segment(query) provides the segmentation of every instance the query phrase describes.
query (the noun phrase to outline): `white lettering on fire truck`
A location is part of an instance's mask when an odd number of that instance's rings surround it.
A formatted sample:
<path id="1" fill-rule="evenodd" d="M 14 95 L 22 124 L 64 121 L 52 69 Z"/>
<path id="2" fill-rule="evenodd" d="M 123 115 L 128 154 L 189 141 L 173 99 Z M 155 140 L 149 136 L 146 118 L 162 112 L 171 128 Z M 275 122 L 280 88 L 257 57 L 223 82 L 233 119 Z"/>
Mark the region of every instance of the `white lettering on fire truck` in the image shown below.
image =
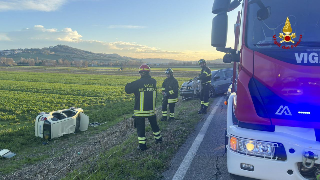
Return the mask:
<path id="1" fill-rule="evenodd" d="M 319 63 L 318 56 L 319 56 L 318 53 L 314 53 L 315 52 L 311 53 L 295 53 L 295 56 L 297 63 L 308 63 L 308 61 L 311 63 Z"/>

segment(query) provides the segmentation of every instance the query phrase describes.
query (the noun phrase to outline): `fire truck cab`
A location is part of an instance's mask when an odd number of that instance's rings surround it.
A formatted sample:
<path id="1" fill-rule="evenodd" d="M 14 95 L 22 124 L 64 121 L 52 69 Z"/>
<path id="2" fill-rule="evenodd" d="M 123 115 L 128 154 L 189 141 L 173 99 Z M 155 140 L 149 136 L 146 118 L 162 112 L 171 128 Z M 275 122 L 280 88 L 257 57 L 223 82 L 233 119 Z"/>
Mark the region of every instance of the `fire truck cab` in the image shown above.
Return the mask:
<path id="1" fill-rule="evenodd" d="M 314 0 L 303 1 L 295 0 L 233 0 L 215 0 L 212 9 L 213 14 L 211 44 L 218 50 L 226 53 L 223 59 L 225 63 L 234 63 L 234 73 L 233 77 L 237 77 L 237 83 L 232 85 L 237 88 L 237 92 L 232 91 L 227 104 L 227 121 L 226 144 L 228 172 L 232 174 L 259 179 L 284 179 L 288 180 L 313 179 L 320 178 L 320 161 L 318 157 L 320 153 L 320 65 L 319 61 L 320 45 L 320 1 Z M 232 49 L 226 47 L 228 23 L 228 12 L 233 10 L 241 4 L 242 9 L 238 16 L 235 26 L 235 45 Z"/>

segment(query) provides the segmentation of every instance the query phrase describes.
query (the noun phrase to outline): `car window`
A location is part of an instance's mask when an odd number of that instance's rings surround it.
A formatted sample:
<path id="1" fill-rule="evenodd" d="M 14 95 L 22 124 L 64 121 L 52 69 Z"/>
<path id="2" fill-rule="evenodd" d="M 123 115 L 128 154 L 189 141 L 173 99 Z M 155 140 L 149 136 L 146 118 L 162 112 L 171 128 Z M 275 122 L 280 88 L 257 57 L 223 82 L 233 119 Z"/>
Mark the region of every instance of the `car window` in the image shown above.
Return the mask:
<path id="1" fill-rule="evenodd" d="M 215 77 L 219 76 L 219 78 L 215 81 L 218 81 L 224 79 L 225 77 L 224 73 L 221 71 L 220 71 L 215 75 L 213 76 Z"/>
<path id="2" fill-rule="evenodd" d="M 67 117 L 64 113 L 60 113 L 58 112 L 56 113 L 52 113 L 52 116 L 57 118 L 57 119 L 61 120 Z"/>
<path id="3" fill-rule="evenodd" d="M 211 72 L 213 78 L 215 76 L 218 71 L 219 70 L 215 70 Z"/>
<path id="4" fill-rule="evenodd" d="M 76 113 L 76 112 L 69 110 L 65 110 L 67 111 L 63 111 L 61 112 L 67 116 L 67 117 L 71 117 L 75 115 Z"/>
<path id="5" fill-rule="evenodd" d="M 233 75 L 233 71 L 227 70 L 229 71 L 224 71 L 225 75 L 227 78 L 231 78 Z"/>

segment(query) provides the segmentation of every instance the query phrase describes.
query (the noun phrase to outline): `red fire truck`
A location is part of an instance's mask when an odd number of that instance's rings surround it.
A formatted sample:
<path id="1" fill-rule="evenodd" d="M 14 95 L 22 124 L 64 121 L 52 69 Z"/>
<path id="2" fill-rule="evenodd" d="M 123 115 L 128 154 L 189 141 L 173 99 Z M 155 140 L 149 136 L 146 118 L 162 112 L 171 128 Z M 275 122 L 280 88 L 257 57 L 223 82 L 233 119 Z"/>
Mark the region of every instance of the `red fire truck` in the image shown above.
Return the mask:
<path id="1" fill-rule="evenodd" d="M 228 99 L 226 140 L 227 162 L 228 172 L 236 175 L 260 179 L 277 179 L 281 180 L 298 179 L 315 179 L 320 177 L 320 161 L 318 157 L 320 150 L 320 56 L 320 0 L 314 0 L 232 0 L 215 0 L 212 11 L 215 16 L 212 22 L 212 29 L 211 44 L 219 51 L 225 52 L 224 63 L 234 63 L 234 73 L 233 77 L 237 77 L 237 83 L 231 87 L 237 87 L 237 91 L 232 93 Z M 238 19 L 235 25 L 235 45 L 233 49 L 226 47 L 228 23 L 228 13 L 240 5 L 242 9 L 238 15 Z"/>

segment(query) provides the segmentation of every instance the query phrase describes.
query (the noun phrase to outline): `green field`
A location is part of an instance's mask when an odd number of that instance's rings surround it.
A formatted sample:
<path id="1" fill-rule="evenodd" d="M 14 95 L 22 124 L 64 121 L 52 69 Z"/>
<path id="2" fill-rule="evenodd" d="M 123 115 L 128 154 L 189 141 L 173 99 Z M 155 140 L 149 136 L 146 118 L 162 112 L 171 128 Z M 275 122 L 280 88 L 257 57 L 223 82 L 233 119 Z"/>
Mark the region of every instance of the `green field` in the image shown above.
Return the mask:
<path id="1" fill-rule="evenodd" d="M 124 88 L 126 84 L 139 78 L 136 74 L 130 76 L 114 75 L 57 73 L 4 71 L 0 71 L 0 133 L 1 139 L 0 144 L 0 148 L 4 148 L 18 152 L 26 146 L 33 146 L 40 138 L 34 137 L 34 120 L 39 112 L 46 112 L 73 107 L 78 107 L 83 108 L 85 113 L 89 115 L 91 122 L 105 122 L 112 121 L 119 116 L 132 113 L 133 105 L 133 95 L 129 95 L 124 92 Z M 155 77 L 158 87 L 160 87 L 165 77 Z M 178 78 L 180 84 L 190 78 Z"/>
<path id="2" fill-rule="evenodd" d="M 59 178 L 72 179 L 160 179 L 162 174 L 168 167 L 171 159 L 190 133 L 194 130 L 194 126 L 201 120 L 201 116 L 197 114 L 199 100 L 179 101 L 176 106 L 175 113 L 176 121 L 158 121 L 164 141 L 161 145 L 156 145 L 152 140 L 152 131 L 150 126 L 146 125 L 146 135 L 149 139 L 147 152 L 136 153 L 137 140 L 136 133 L 130 118 L 133 112 L 134 96 L 125 93 L 124 88 L 126 84 L 140 78 L 136 68 L 120 71 L 116 68 L 107 67 L 103 68 L 99 67 L 80 68 L 72 67 L 34 67 L 0 67 L 0 149 L 8 149 L 17 154 L 14 158 L 8 159 L 0 158 L 0 179 L 7 176 L 7 179 L 19 179 L 19 172 L 22 177 L 30 177 L 38 174 L 39 166 L 43 173 L 51 173 L 48 177 L 55 177 L 59 173 Z M 89 127 L 88 131 L 65 135 L 45 143 L 43 139 L 34 136 L 34 121 L 39 112 L 48 112 L 71 107 L 79 107 L 84 109 L 84 113 L 90 116 L 90 122 L 103 122 L 103 125 L 96 127 Z M 174 74 L 180 85 L 199 74 L 201 68 L 174 68 Z M 151 76 L 157 80 L 158 91 L 157 106 L 157 119 L 161 118 L 161 102 L 160 87 L 165 77 L 164 72 L 166 68 L 152 68 Z M 74 156 L 74 147 L 78 153 L 84 147 L 92 148 L 96 150 L 83 151 L 84 154 Z M 60 172 L 60 170 L 68 167 L 71 163 L 78 166 L 71 168 L 69 172 Z M 66 164 L 60 158 L 74 157 L 75 159 Z M 55 168 L 51 169 L 48 163 L 55 162 Z M 115 131 L 115 140 L 113 135 L 106 133 Z M 127 136 L 121 136 L 123 132 L 128 132 Z M 32 169 L 25 171 L 25 167 Z M 95 144 L 96 140 L 101 144 Z M 96 154 L 86 154 L 90 152 Z M 46 174 L 42 176 L 47 178 Z M 111 147 L 104 149 L 110 145 Z"/>

